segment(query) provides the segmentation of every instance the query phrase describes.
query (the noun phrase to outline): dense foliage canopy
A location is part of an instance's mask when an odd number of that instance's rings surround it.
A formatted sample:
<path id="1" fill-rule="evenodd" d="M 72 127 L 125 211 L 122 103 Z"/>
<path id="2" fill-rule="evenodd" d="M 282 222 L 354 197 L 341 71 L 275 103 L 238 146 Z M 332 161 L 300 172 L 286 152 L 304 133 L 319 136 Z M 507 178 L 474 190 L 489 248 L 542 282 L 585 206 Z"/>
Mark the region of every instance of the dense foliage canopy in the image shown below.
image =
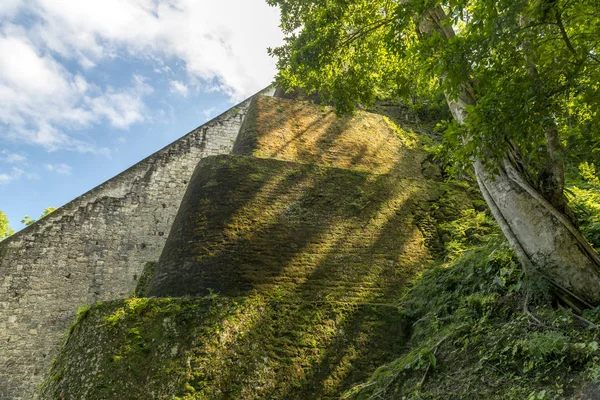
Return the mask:
<path id="1" fill-rule="evenodd" d="M 432 101 L 440 92 L 455 98 L 466 82 L 473 89 L 477 104 L 471 106 L 465 126 L 449 123 L 446 130 L 447 146 L 459 160 L 466 161 L 475 156 L 488 161 L 503 154 L 507 147 L 517 144 L 533 177 L 542 170 L 548 158 L 544 133 L 549 125 L 557 125 L 563 145 L 571 142 L 570 155 L 585 153 L 597 159 L 600 155 L 599 131 L 600 127 L 600 2 L 595 0 L 279 0 L 266 1 L 281 8 L 282 28 L 286 34 L 286 45 L 270 51 L 279 59 L 278 83 L 284 87 L 303 87 L 310 91 L 318 91 L 326 101 L 333 101 L 340 112 L 350 111 L 358 104 L 369 103 L 380 97 L 405 97 L 414 101 Z M 423 35 L 418 31 L 423 14 L 440 5 L 448 17 L 440 24 L 449 27 L 431 35 Z M 470 139 L 466 144 L 461 141 L 467 134 Z"/>

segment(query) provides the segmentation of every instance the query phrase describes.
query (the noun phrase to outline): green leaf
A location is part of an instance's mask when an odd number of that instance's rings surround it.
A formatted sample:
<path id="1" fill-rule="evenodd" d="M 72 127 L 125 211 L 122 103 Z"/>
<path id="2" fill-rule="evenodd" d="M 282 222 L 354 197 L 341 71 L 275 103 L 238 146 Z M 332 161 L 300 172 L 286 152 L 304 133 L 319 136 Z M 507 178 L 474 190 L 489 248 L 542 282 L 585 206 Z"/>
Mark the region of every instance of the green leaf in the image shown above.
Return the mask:
<path id="1" fill-rule="evenodd" d="M 437 360 L 435 354 L 433 352 L 429 352 L 428 357 L 429 357 L 429 361 L 432 367 L 435 368 L 436 368 L 437 364 Z"/>

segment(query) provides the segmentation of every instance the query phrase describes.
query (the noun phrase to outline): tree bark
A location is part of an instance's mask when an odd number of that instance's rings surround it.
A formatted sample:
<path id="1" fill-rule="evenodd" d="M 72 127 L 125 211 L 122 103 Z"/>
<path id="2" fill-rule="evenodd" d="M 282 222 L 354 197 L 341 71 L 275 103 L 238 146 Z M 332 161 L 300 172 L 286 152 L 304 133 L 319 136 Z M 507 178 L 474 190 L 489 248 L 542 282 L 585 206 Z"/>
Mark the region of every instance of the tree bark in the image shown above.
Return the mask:
<path id="1" fill-rule="evenodd" d="M 548 122 L 542 127 L 546 144 L 546 152 L 549 159 L 538 175 L 537 187 L 542 195 L 561 212 L 570 213 L 564 192 L 565 178 L 565 150 L 560 140 L 558 126 L 552 115 L 546 115 Z M 528 56 L 531 52 L 531 46 L 528 41 L 523 44 L 525 52 L 525 57 L 530 78 L 536 89 L 535 94 L 538 102 L 543 106 L 548 100 L 547 96 L 541 88 L 542 87 L 537 66 L 534 61 Z M 520 19 L 521 26 L 526 26 L 528 21 L 523 14 Z M 560 22 L 560 18 L 557 13 L 557 18 Z"/>
<path id="2" fill-rule="evenodd" d="M 580 311 L 600 304 L 600 257 L 573 224 L 568 216 L 556 208 L 529 184 L 522 175 L 506 158 L 500 164 L 497 174 L 491 174 L 481 160 L 475 160 L 474 166 L 479 186 L 490 209 L 520 261 L 529 275 L 537 274 L 546 279 L 557 296 L 574 309 Z"/>
<path id="3" fill-rule="evenodd" d="M 528 275 L 540 276 L 547 280 L 553 291 L 559 299 L 577 311 L 600 305 L 600 257 L 575 226 L 563 210 L 559 210 L 528 182 L 508 153 L 494 169 L 487 168 L 485 160 L 475 159 L 473 164 L 480 189 L 495 218 Z M 465 82 L 460 89 L 458 99 L 446 98 L 454 119 L 460 124 L 464 124 L 468 106 L 476 104 L 476 96 L 470 84 Z M 420 25 L 421 34 L 429 34 L 436 30 L 449 40 L 454 34 L 450 28 L 444 25 L 445 15 L 442 9 L 438 7 L 430 12 Z M 552 141 L 552 136 L 546 140 Z M 547 145 L 554 146 L 554 142 Z"/>

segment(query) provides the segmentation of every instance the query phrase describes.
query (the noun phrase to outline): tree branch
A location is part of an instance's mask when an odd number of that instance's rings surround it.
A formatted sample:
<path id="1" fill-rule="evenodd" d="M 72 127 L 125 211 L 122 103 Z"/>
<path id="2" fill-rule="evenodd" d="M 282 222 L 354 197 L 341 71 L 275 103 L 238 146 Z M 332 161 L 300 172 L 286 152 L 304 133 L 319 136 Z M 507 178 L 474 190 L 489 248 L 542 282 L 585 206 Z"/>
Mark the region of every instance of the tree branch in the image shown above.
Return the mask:
<path id="1" fill-rule="evenodd" d="M 380 20 L 376 22 L 365 28 L 353 33 L 341 43 L 341 46 L 345 46 L 355 41 L 369 33 L 370 33 L 380 28 L 393 21 L 394 20 L 391 18 Z"/>
<path id="2" fill-rule="evenodd" d="M 561 17 L 560 11 L 557 8 L 555 15 L 556 19 L 556 23 L 561 33 L 562 38 L 566 45 L 569 50 L 574 55 L 576 60 L 580 60 L 579 59 L 577 52 L 574 47 L 567 33 Z"/>

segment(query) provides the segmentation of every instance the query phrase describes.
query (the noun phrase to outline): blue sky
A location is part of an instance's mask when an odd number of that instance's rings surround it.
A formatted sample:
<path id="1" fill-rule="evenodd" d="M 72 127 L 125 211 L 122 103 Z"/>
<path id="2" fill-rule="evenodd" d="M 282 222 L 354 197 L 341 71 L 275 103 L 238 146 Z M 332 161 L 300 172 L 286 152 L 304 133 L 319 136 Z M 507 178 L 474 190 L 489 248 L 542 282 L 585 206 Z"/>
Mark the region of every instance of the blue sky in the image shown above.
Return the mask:
<path id="1" fill-rule="evenodd" d="M 278 11 L 259 0 L 0 0 L 0 209 L 6 213 L 14 230 L 22 229 L 20 221 L 26 214 L 36 218 L 49 206 L 58 207 L 113 176 L 271 83 L 275 71 L 274 60 L 267 55 L 266 48 L 279 45 L 282 39 L 278 27 Z"/>

